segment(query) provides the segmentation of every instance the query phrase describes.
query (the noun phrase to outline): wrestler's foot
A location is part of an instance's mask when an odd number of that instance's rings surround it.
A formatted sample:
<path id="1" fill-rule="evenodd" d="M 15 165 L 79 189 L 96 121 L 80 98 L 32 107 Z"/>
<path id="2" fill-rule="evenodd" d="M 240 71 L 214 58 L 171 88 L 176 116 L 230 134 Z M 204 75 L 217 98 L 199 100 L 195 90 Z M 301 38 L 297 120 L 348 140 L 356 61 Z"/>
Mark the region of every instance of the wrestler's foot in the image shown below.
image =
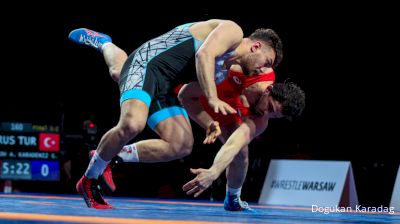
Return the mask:
<path id="1" fill-rule="evenodd" d="M 78 192 L 83 198 L 89 208 L 102 209 L 109 209 L 114 208 L 104 200 L 102 196 L 96 179 L 90 179 L 86 176 L 82 176 L 82 177 L 78 182 L 76 185 L 76 189 Z"/>
<path id="2" fill-rule="evenodd" d="M 105 34 L 94 31 L 89 29 L 84 28 L 80 28 L 74 30 L 70 32 L 68 37 L 72 42 L 89 46 L 94 48 L 100 51 L 102 51 L 102 47 L 105 43 L 109 43 L 113 41 L 112 40 L 111 37 Z"/>
<path id="3" fill-rule="evenodd" d="M 110 194 L 116 190 L 116 186 L 113 180 L 112 168 L 117 164 L 120 163 L 122 163 L 122 158 L 118 157 L 120 156 L 115 156 L 112 160 L 107 166 L 104 171 L 99 177 L 98 180 L 101 187 L 105 192 L 106 193 Z M 95 152 L 95 150 L 91 150 L 89 155 L 90 159 L 92 158 Z"/>
<path id="4" fill-rule="evenodd" d="M 224 209 L 228 211 L 252 211 L 254 210 L 249 207 L 247 202 L 242 201 L 238 195 L 229 195 L 228 191 L 226 194 L 226 196 L 224 202 Z"/>

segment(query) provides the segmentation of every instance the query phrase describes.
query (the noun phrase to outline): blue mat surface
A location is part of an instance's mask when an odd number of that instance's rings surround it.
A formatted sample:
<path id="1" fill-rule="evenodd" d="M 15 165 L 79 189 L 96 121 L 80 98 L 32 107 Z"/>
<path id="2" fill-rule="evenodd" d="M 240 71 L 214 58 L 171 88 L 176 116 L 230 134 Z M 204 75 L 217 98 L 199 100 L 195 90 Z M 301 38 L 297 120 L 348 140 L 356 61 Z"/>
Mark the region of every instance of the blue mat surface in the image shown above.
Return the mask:
<path id="1" fill-rule="evenodd" d="M 200 201 L 178 200 L 139 199 L 131 198 L 107 197 L 108 202 L 112 204 L 115 208 L 110 210 L 97 210 L 87 208 L 82 199 L 76 195 L 57 195 L 35 194 L 0 194 L 0 223 L 161 223 L 183 223 L 192 224 L 211 223 L 314 223 L 400 223 L 400 212 L 394 212 L 393 214 L 385 213 L 340 212 L 325 214 L 321 212 L 312 212 L 311 208 L 297 207 L 252 205 L 255 211 L 251 213 L 239 212 L 229 212 L 224 210 L 222 202 L 217 202 L 213 203 Z"/>

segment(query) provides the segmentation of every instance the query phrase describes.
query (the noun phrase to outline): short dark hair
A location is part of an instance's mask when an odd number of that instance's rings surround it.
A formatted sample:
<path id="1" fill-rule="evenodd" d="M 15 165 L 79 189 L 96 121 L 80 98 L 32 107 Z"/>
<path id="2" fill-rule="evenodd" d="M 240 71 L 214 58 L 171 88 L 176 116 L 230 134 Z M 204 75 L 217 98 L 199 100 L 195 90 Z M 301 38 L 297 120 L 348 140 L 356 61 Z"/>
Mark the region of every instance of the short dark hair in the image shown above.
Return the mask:
<path id="1" fill-rule="evenodd" d="M 249 39 L 254 40 L 260 40 L 264 42 L 273 48 L 276 54 L 275 61 L 274 59 L 274 63 L 271 67 L 276 68 L 282 60 L 283 56 L 283 45 L 281 40 L 277 33 L 274 30 L 270 29 L 261 28 L 254 31 L 249 37 Z"/>
<path id="2" fill-rule="evenodd" d="M 282 106 L 282 112 L 283 116 L 290 120 L 294 118 L 299 117 L 302 113 L 304 109 L 305 105 L 305 94 L 303 90 L 298 86 L 295 83 L 289 82 L 287 83 L 275 83 L 270 91 L 269 95 L 274 99 L 278 101 Z"/>

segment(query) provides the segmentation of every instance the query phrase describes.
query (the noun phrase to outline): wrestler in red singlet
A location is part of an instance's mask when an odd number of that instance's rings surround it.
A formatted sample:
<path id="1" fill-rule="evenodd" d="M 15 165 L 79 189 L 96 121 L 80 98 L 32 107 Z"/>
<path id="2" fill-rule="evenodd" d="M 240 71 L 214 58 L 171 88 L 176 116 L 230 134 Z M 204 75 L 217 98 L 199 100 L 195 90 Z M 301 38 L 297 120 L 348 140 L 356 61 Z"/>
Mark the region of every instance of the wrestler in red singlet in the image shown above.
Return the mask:
<path id="1" fill-rule="evenodd" d="M 213 119 L 213 120 L 217 121 L 222 125 L 228 125 L 236 123 L 238 124 L 242 123 L 241 116 L 247 116 L 249 112 L 249 108 L 244 105 L 243 104 L 240 98 L 243 90 L 248 87 L 258 82 L 266 81 L 270 81 L 275 82 L 275 75 L 274 71 L 258 75 L 246 76 L 241 72 L 230 70 L 227 78 L 216 86 L 217 88 L 217 93 L 219 98 L 237 110 L 238 114 L 230 114 L 224 115 L 221 113 L 215 113 L 209 106 L 205 96 L 201 96 L 199 99 L 204 109 Z M 174 91 L 178 94 L 183 85 L 183 84 L 176 87 Z"/>
<path id="2" fill-rule="evenodd" d="M 242 123 L 241 116 L 247 116 L 249 112 L 249 108 L 244 106 L 240 98 L 243 90 L 248 87 L 255 83 L 263 81 L 275 81 L 275 75 L 274 71 L 260 75 L 247 76 L 240 72 L 230 70 L 227 78 L 217 86 L 218 97 L 225 102 L 237 110 L 238 114 L 232 114 L 224 115 L 220 113 L 216 113 L 210 108 L 206 99 L 203 95 L 199 98 L 202 105 L 205 110 L 214 120 L 219 122 L 223 126 L 232 124 L 236 123 L 238 124 Z"/>

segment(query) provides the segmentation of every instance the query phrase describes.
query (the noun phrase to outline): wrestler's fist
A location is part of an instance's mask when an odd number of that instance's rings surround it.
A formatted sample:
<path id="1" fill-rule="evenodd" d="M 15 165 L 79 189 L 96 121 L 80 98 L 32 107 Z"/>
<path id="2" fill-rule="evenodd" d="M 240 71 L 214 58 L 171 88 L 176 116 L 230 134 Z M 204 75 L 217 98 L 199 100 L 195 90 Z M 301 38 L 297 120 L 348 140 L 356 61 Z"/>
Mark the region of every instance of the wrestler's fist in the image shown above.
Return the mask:
<path id="1" fill-rule="evenodd" d="M 218 121 L 212 121 L 207 128 L 206 133 L 206 137 L 204 141 L 203 140 L 203 144 L 211 144 L 215 142 L 219 135 L 220 137 L 221 133 L 221 130 Z"/>

